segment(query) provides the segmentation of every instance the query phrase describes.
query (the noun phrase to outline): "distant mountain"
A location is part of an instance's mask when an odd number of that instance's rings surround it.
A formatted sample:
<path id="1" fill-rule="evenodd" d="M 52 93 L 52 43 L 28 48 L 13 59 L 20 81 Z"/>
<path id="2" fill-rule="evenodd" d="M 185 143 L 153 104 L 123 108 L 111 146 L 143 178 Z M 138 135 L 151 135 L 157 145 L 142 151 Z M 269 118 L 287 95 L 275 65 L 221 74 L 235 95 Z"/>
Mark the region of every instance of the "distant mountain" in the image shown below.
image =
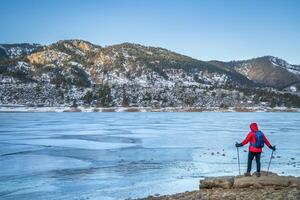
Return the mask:
<path id="1" fill-rule="evenodd" d="M 300 79 L 300 66 L 290 65 L 285 61 L 274 57 L 268 56 L 242 61 L 234 61 L 230 62 L 214 61 L 205 62 L 158 47 L 148 47 L 137 44 L 126 43 L 104 47 L 81 40 L 63 40 L 47 46 L 35 44 L 0 44 L 0 104 L 17 104 L 39 106 L 69 105 L 110 106 L 132 106 L 169 107 L 188 106 L 211 107 L 224 107 L 231 106 L 238 107 L 253 106 L 258 105 L 262 100 L 266 105 L 279 106 L 300 106 L 297 102 L 299 99 L 298 94 Z"/>
<path id="2" fill-rule="evenodd" d="M 212 63 L 225 68 L 231 68 L 248 78 L 248 79 L 265 86 L 273 87 L 281 89 L 299 83 L 300 79 L 300 67 L 296 65 L 290 65 L 285 61 L 281 59 L 275 57 L 269 56 L 261 57 L 243 61 L 220 62 L 216 61 L 212 61 Z"/>

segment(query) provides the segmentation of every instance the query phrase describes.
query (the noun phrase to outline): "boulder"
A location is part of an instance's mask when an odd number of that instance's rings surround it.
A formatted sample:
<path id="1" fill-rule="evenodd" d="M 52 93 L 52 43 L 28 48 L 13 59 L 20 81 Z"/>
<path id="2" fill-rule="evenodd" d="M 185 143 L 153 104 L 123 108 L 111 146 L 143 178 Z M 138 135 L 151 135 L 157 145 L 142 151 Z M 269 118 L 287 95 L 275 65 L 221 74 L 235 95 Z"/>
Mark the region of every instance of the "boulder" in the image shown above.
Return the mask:
<path id="1" fill-rule="evenodd" d="M 250 188 L 248 187 L 260 188 L 265 186 L 282 187 L 287 187 L 293 184 L 295 188 L 295 185 L 300 186 L 299 178 L 295 177 L 278 176 L 278 175 L 274 173 L 270 173 L 262 172 L 260 177 L 256 177 L 254 173 L 254 175 L 249 177 L 245 176 L 238 176 L 234 178 L 234 182 L 233 187 L 236 188 Z"/>
<path id="2" fill-rule="evenodd" d="M 232 187 L 234 182 L 234 177 L 232 176 L 222 176 L 224 177 L 211 178 L 207 178 L 203 180 L 200 180 L 200 189 L 204 188 L 208 189 L 215 188 L 219 188 L 228 189 Z"/>

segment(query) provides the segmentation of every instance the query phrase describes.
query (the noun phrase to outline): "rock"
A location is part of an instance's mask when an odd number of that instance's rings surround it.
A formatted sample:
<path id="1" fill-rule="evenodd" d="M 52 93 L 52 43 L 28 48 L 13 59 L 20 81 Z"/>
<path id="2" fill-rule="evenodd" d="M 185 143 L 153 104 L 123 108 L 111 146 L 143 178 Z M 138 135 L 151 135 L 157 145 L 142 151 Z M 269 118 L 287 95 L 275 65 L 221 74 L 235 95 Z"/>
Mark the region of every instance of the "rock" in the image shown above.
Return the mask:
<path id="1" fill-rule="evenodd" d="M 289 186 L 291 187 L 298 187 L 298 184 L 294 183 Z"/>
<path id="2" fill-rule="evenodd" d="M 257 183 L 254 183 L 253 187 L 257 189 L 259 189 L 263 187 L 260 183 L 256 182 Z"/>
<path id="3" fill-rule="evenodd" d="M 227 191 L 223 193 L 221 199 L 234 200 L 236 200 L 236 194 L 232 192 L 228 191 Z"/>
<path id="4" fill-rule="evenodd" d="M 51 50 L 47 50 L 45 51 L 37 52 L 30 55 L 27 58 L 31 64 L 41 64 L 43 65 L 51 63 L 55 61 L 57 61 L 62 62 L 67 60 L 71 57 L 67 54 L 62 52 Z"/>
<path id="5" fill-rule="evenodd" d="M 284 177 L 281 177 L 276 174 L 272 173 L 267 174 L 266 172 L 261 172 L 261 177 L 252 176 L 250 177 L 235 177 L 233 187 L 236 188 L 245 188 L 257 185 L 258 184 L 262 185 L 263 186 L 276 186 L 285 187 L 289 186 L 289 179 Z"/>
<path id="6" fill-rule="evenodd" d="M 224 176 L 226 177 L 211 178 L 207 178 L 205 179 L 200 181 L 200 189 L 204 188 L 208 189 L 215 188 L 219 188 L 228 189 L 232 187 L 234 182 L 234 177 L 232 176 Z"/>

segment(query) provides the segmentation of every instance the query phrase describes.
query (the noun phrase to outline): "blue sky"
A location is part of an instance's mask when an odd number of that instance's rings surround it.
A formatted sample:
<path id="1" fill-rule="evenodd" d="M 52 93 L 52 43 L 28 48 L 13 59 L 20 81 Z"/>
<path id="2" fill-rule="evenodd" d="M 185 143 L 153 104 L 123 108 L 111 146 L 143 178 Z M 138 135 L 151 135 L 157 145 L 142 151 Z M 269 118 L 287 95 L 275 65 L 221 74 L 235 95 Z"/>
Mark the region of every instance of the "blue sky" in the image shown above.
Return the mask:
<path id="1" fill-rule="evenodd" d="M 125 42 L 139 43 L 145 45 L 162 47 L 202 60 L 210 60 L 214 59 L 227 61 L 231 60 L 246 59 L 266 55 L 273 55 L 285 59 L 292 64 L 300 64 L 300 1 L 296 0 L 256 0 L 136 0 L 0 0 L 0 43 L 34 42 L 44 44 L 48 44 L 63 39 L 84 39 L 103 46 Z"/>

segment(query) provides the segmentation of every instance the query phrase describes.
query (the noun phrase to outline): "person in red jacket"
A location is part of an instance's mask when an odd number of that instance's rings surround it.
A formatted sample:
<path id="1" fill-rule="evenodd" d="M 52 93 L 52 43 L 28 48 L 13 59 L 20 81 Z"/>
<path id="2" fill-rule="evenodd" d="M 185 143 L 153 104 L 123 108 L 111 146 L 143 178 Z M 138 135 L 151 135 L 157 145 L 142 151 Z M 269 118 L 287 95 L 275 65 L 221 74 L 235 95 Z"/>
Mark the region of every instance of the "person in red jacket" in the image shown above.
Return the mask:
<path id="1" fill-rule="evenodd" d="M 259 131 L 257 123 L 251 123 L 250 126 L 250 131 L 247 136 L 242 142 L 243 143 L 236 143 L 235 147 L 240 147 L 245 145 L 250 142 L 249 148 L 248 159 L 247 167 L 247 171 L 245 174 L 245 176 L 250 176 L 250 174 L 252 163 L 253 158 L 255 157 L 256 162 L 257 166 L 257 172 L 256 174 L 259 178 L 260 174 L 260 170 L 261 166 L 260 160 L 262 149 L 262 147 L 255 147 L 256 141 L 256 135 Z M 272 146 L 264 134 L 260 131 L 260 135 L 261 133 L 263 138 L 263 143 L 265 143 L 268 147 L 274 151 L 276 150 L 275 146 Z"/>

